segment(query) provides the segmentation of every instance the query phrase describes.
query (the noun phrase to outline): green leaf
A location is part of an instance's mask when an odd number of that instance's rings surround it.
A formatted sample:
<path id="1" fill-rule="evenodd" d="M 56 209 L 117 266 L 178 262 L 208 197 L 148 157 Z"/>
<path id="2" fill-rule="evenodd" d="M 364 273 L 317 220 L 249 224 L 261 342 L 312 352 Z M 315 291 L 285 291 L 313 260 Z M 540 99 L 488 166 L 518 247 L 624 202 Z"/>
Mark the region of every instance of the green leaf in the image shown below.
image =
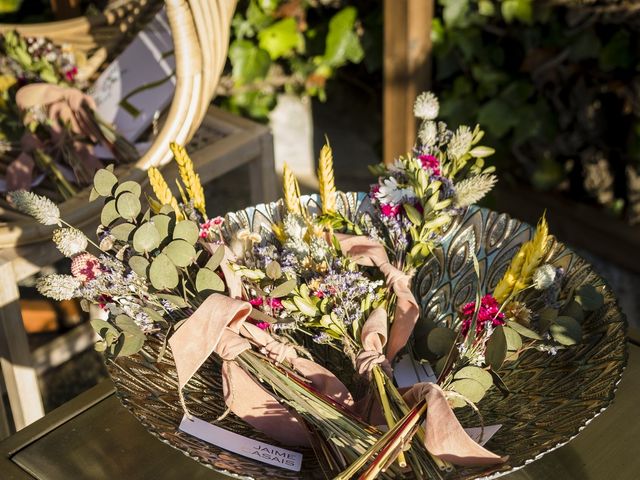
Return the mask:
<path id="1" fill-rule="evenodd" d="M 301 297 L 295 296 L 297 297 L 293 297 L 293 301 L 297 309 L 303 314 L 310 317 L 315 317 L 318 313 L 318 309 L 311 303 L 305 300 Z"/>
<path id="2" fill-rule="evenodd" d="M 469 152 L 470 155 L 475 158 L 485 158 L 494 154 L 495 152 L 494 148 L 483 146 L 477 146 L 472 149 Z"/>
<path id="3" fill-rule="evenodd" d="M 198 292 L 215 291 L 220 292 L 224 291 L 225 287 L 224 283 L 220 277 L 213 271 L 207 268 L 203 268 L 198 271 L 196 278 L 196 288 Z"/>
<path id="4" fill-rule="evenodd" d="M 114 236 L 118 240 L 123 242 L 127 242 L 130 238 L 131 234 L 136 227 L 136 226 L 130 223 L 122 223 L 110 229 L 110 234 Z"/>
<path id="5" fill-rule="evenodd" d="M 140 253 L 147 253 L 155 249 L 160 245 L 161 237 L 153 222 L 147 222 L 139 227 L 135 232 L 133 238 L 133 246 L 136 251 Z"/>
<path id="6" fill-rule="evenodd" d="M 156 294 L 157 298 L 163 299 L 169 302 L 174 306 L 178 308 L 186 308 L 188 307 L 188 303 L 181 297 L 177 295 L 165 294 Z"/>
<path id="7" fill-rule="evenodd" d="M 134 320 L 126 315 L 122 314 L 115 317 L 115 323 L 118 328 L 123 331 L 127 331 L 135 335 L 135 334 L 140 335 L 144 335 L 140 327 L 136 324 Z"/>
<path id="8" fill-rule="evenodd" d="M 123 192 L 117 197 L 116 202 L 116 207 L 120 216 L 128 220 L 133 221 L 137 216 L 140 213 L 141 207 L 140 199 L 130 192 Z"/>
<path id="9" fill-rule="evenodd" d="M 279 321 L 274 318 L 270 316 L 262 311 L 256 308 L 252 308 L 251 312 L 250 317 L 254 319 L 254 320 L 266 322 L 272 324 L 272 323 L 276 323 Z"/>
<path id="10" fill-rule="evenodd" d="M 507 325 L 519 334 L 524 337 L 532 339 L 541 340 L 542 338 L 538 333 L 528 328 L 523 326 L 515 321 L 510 321 Z"/>
<path id="11" fill-rule="evenodd" d="M 183 220 L 178 222 L 177 222 L 173 232 L 173 239 L 182 239 L 189 243 L 193 245 L 198 241 L 199 237 L 199 229 L 198 225 L 194 222 L 189 220 Z"/>
<path id="12" fill-rule="evenodd" d="M 220 245 L 213 253 L 210 259 L 206 263 L 205 267 L 213 271 L 215 271 L 220 265 L 224 257 L 225 253 L 225 249 L 223 245 Z"/>
<path id="13" fill-rule="evenodd" d="M 139 276 L 143 278 L 147 278 L 147 270 L 150 264 L 150 262 L 144 257 L 135 255 L 137 256 L 132 256 L 129 260 L 129 265 L 134 272 Z"/>
<path id="14" fill-rule="evenodd" d="M 117 336 L 119 333 L 113 325 L 107 321 L 100 319 L 93 319 L 89 322 L 95 332 L 102 338 L 105 339 L 107 338 L 107 333 L 111 332 Z"/>
<path id="15" fill-rule="evenodd" d="M 348 62 L 359 63 L 365 55 L 359 39 L 355 31 L 355 24 L 357 16 L 357 11 L 355 7 L 351 6 L 347 6 L 334 15 L 329 22 L 329 28 L 326 40 L 326 46 L 323 61 L 332 68 L 340 67 Z"/>
<path id="16" fill-rule="evenodd" d="M 116 220 L 120 218 L 119 214 L 116 207 L 116 200 L 112 199 L 105 203 L 103 207 L 101 212 L 101 216 L 100 220 L 102 225 L 107 226 L 111 224 Z"/>
<path id="17" fill-rule="evenodd" d="M 173 241 L 163 249 L 163 253 L 165 253 L 177 267 L 186 267 L 191 264 L 196 258 L 196 252 L 194 246 L 181 239 Z"/>
<path id="18" fill-rule="evenodd" d="M 403 207 L 407 216 L 411 222 L 415 225 L 419 226 L 422 222 L 422 216 L 418 210 L 413 206 L 409 204 L 403 204 Z"/>
<path id="19" fill-rule="evenodd" d="M 503 0 L 501 4 L 501 12 L 504 19 L 508 24 L 516 20 L 518 20 L 529 25 L 533 19 L 532 0 Z"/>
<path id="20" fill-rule="evenodd" d="M 503 327 L 498 325 L 488 340 L 485 355 L 485 360 L 487 364 L 491 366 L 492 369 L 498 370 L 501 366 L 505 359 L 507 354 L 507 343 Z"/>
<path id="21" fill-rule="evenodd" d="M 178 271 L 168 256 L 163 253 L 161 253 L 152 260 L 149 270 L 149 278 L 154 288 L 160 290 L 173 289 L 178 285 L 179 281 Z"/>
<path id="22" fill-rule="evenodd" d="M 456 334 L 453 330 L 445 327 L 437 327 L 429 332 L 427 339 L 427 345 L 429 350 L 435 355 L 439 357 L 447 355 L 455 342 Z"/>
<path id="23" fill-rule="evenodd" d="M 99 169 L 94 176 L 94 187 L 97 192 L 102 196 L 106 197 L 111 196 L 114 187 L 117 183 L 117 177 L 110 171 L 106 169 Z"/>
<path id="24" fill-rule="evenodd" d="M 493 384 L 493 379 L 491 375 L 488 371 L 476 366 L 466 366 L 461 369 L 454 374 L 454 379 L 458 380 L 459 379 L 469 378 L 474 380 L 481 384 L 485 389 L 489 389 Z"/>
<path id="25" fill-rule="evenodd" d="M 546 332 L 551 324 L 555 321 L 558 316 L 558 310 L 551 308 L 546 308 L 542 310 L 538 313 L 539 318 L 540 330 L 542 332 Z M 580 309 L 581 313 L 583 311 Z"/>
<path id="26" fill-rule="evenodd" d="M 117 343 L 113 347 L 112 352 L 114 356 L 121 357 L 133 355 L 139 352 L 143 347 L 145 340 L 145 335 L 137 335 L 130 332 L 124 331 L 122 335 L 119 338 Z"/>
<path id="27" fill-rule="evenodd" d="M 153 216 L 150 220 L 155 226 L 160 236 L 161 241 L 166 238 L 169 237 L 170 225 L 173 220 L 170 216 L 163 214 L 158 214 Z"/>
<path id="28" fill-rule="evenodd" d="M 556 319 L 555 323 L 551 325 L 549 331 L 553 339 L 562 345 L 571 346 L 569 345 L 574 345 L 581 341 L 582 337 L 582 329 L 579 322 L 571 317 L 565 316 L 561 316 Z"/>
<path id="29" fill-rule="evenodd" d="M 278 298 L 286 296 L 294 290 L 297 284 L 296 279 L 289 279 L 276 287 L 270 292 L 269 296 L 273 298 Z"/>
<path id="30" fill-rule="evenodd" d="M 517 125 L 517 118 L 512 115 L 512 109 L 507 103 L 500 99 L 496 98 L 486 103 L 479 109 L 478 116 L 478 122 L 490 133 L 497 138 L 501 138 L 510 130 Z"/>
<path id="31" fill-rule="evenodd" d="M 282 270 L 279 263 L 275 261 L 271 261 L 266 266 L 265 271 L 268 277 L 272 279 L 272 280 L 276 280 L 280 278 L 282 275 Z"/>
<path id="32" fill-rule="evenodd" d="M 301 50 L 304 44 L 304 37 L 298 32 L 296 20 L 292 16 L 278 21 L 258 32 L 259 47 L 269 53 L 271 60 L 275 60 L 281 57 L 286 57 L 292 55 L 296 49 Z"/>
<path id="33" fill-rule="evenodd" d="M 465 24 L 469 14 L 469 0 L 448 0 L 444 5 L 443 14 L 442 14 L 445 25 L 449 27 L 456 26 L 461 26 Z"/>
<path id="34" fill-rule="evenodd" d="M 487 390 L 487 388 L 475 379 L 469 378 L 465 378 L 458 380 L 454 380 L 451 384 L 449 388 L 463 396 L 471 402 L 476 403 L 482 400 Z"/>
<path id="35" fill-rule="evenodd" d="M 604 296 L 592 285 L 587 284 L 579 288 L 577 294 L 575 298 L 576 302 L 581 305 L 582 308 L 587 311 L 594 311 L 598 309 L 603 306 L 604 302 Z"/>
<path id="36" fill-rule="evenodd" d="M 141 193 L 141 185 L 134 181 L 126 181 L 121 184 L 119 184 L 114 193 L 115 197 L 124 192 L 129 192 L 133 194 L 138 198 L 140 197 Z"/>
<path id="37" fill-rule="evenodd" d="M 583 307 L 575 300 L 571 300 L 562 310 L 561 315 L 571 317 L 575 319 L 581 323 L 584 319 L 584 312 Z M 557 315 L 553 320 L 554 322 L 557 317 Z M 549 322 L 550 326 L 553 322 Z"/>
<path id="38" fill-rule="evenodd" d="M 232 76 L 237 86 L 253 82 L 265 78 L 271 64 L 271 60 L 268 52 L 259 48 L 247 40 L 236 40 L 229 46 L 229 57 L 232 67 Z"/>
<path id="39" fill-rule="evenodd" d="M 152 308 L 148 307 L 145 307 L 142 309 L 154 322 L 162 324 L 167 324 L 167 322 L 164 318 L 162 314 Z"/>
<path id="40" fill-rule="evenodd" d="M 89 201 L 89 202 L 93 202 L 94 201 L 98 198 L 100 197 L 100 195 L 95 188 L 92 187 L 90 192 Z"/>
<path id="41" fill-rule="evenodd" d="M 503 332 L 505 336 L 508 351 L 515 351 L 519 350 L 522 346 L 522 339 L 520 335 L 513 329 L 507 326 L 503 327 Z"/>

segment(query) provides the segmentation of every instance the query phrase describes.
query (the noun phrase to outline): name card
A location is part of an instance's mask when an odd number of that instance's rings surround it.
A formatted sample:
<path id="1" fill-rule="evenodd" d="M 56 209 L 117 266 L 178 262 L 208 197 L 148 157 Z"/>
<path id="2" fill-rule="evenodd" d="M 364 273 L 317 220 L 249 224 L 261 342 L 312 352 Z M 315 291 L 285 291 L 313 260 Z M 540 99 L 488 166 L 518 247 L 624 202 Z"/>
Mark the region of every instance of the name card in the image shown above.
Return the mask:
<path id="1" fill-rule="evenodd" d="M 430 383 L 434 383 L 438 380 L 431 367 L 428 363 L 421 363 L 408 354 L 404 354 L 394 365 L 394 377 L 398 387 L 401 388 L 410 387 L 417 383 L 423 382 Z"/>
<path id="2" fill-rule="evenodd" d="M 298 472 L 301 469 L 303 454 L 265 443 L 240 435 L 194 417 L 190 418 L 185 415 L 179 426 L 180 430 L 193 436 L 231 452 L 271 465 Z"/>
<path id="3" fill-rule="evenodd" d="M 102 73 L 89 92 L 96 103 L 98 112 L 107 122 L 112 123 L 119 132 L 130 141 L 134 141 L 153 123 L 155 112 L 162 112 L 169 104 L 173 96 L 175 88 L 175 63 L 173 42 L 166 12 L 162 9 L 133 40 L 129 45 Z"/>

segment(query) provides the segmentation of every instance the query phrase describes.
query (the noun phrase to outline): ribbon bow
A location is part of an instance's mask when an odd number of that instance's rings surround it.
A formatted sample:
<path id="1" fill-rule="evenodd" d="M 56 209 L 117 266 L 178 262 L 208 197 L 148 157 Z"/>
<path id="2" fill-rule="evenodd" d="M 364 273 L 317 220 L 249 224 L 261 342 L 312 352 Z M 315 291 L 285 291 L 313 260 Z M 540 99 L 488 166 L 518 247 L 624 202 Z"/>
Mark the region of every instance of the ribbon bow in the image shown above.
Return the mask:
<path id="1" fill-rule="evenodd" d="M 468 435 L 459 422 L 447 400 L 445 393 L 438 384 L 428 383 L 417 383 L 408 390 L 403 396 L 408 405 L 412 407 L 419 402 L 424 399 L 427 404 L 424 447 L 432 454 L 455 465 L 464 466 L 481 466 L 499 464 L 507 461 L 509 456 L 501 457 L 491 452 L 477 443 Z"/>
<path id="2" fill-rule="evenodd" d="M 368 375 L 375 365 L 380 365 L 390 377 L 392 373 L 389 362 L 384 354 L 384 350 L 387 340 L 387 317 L 386 312 L 383 308 L 379 307 L 372 311 L 363 326 L 361 333 L 361 339 L 362 349 L 355 359 L 356 369 L 360 375 Z"/>
<path id="3" fill-rule="evenodd" d="M 386 357 L 391 363 L 396 355 L 406 344 L 413 330 L 419 316 L 419 307 L 411 291 L 410 286 L 411 277 L 392 265 L 382 244 L 365 236 L 356 236 L 336 233 L 336 237 L 344 254 L 351 257 L 353 261 L 362 266 L 376 266 L 383 273 L 387 285 L 393 290 L 397 297 L 394 319 L 390 329 L 388 343 L 386 351 Z"/>

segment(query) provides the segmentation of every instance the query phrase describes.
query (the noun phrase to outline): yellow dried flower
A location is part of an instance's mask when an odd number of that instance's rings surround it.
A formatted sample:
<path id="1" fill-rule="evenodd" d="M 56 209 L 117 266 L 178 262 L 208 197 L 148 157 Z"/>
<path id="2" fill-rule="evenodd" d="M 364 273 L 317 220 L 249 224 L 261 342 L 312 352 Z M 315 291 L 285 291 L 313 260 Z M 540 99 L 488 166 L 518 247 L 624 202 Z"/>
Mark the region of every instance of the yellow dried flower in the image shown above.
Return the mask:
<path id="1" fill-rule="evenodd" d="M 284 200 L 287 211 L 295 214 L 302 215 L 302 211 L 300 203 L 300 191 L 298 182 L 293 173 L 285 162 L 283 170 L 283 188 Z"/>
<path id="2" fill-rule="evenodd" d="M 332 150 L 328 142 L 321 149 L 319 160 L 318 175 L 322 208 L 322 212 L 325 213 L 335 212 L 336 208 L 336 192 L 334 175 Z"/>
<path id="3" fill-rule="evenodd" d="M 148 171 L 149 180 L 155 195 L 161 205 L 170 205 L 174 210 L 176 214 L 176 218 L 180 220 L 184 218 L 182 214 L 177 201 L 161 173 L 157 168 L 151 167 Z"/>
<path id="4" fill-rule="evenodd" d="M 170 142 L 170 148 L 178 165 L 180 175 L 186 189 L 187 193 L 195 208 L 207 219 L 206 212 L 204 191 L 199 176 L 195 172 L 193 163 L 183 146 L 181 146 L 174 142 Z"/>
<path id="5" fill-rule="evenodd" d="M 543 216 L 538 223 L 535 234 L 532 239 L 524 243 L 512 260 L 510 265 L 505 274 L 496 287 L 494 291 L 494 297 L 501 303 L 528 287 L 531 283 L 532 277 L 535 271 L 541 264 L 548 251 L 550 238 L 548 230 L 548 225 L 544 216 Z"/>

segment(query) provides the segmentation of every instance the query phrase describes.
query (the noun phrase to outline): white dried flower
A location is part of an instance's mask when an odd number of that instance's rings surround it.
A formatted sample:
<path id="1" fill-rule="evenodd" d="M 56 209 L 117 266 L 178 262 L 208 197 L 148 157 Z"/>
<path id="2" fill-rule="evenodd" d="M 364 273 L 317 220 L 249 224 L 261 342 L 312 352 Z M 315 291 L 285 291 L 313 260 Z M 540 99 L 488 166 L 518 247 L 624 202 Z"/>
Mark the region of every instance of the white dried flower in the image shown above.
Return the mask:
<path id="1" fill-rule="evenodd" d="M 60 225 L 60 213 L 59 209 L 52 201 L 47 198 L 25 190 L 19 190 L 8 193 L 8 201 L 18 210 L 33 217 L 40 223 L 44 225 Z"/>
<path id="2" fill-rule="evenodd" d="M 447 147 L 447 154 L 453 159 L 459 159 L 468 152 L 471 146 L 473 138 L 473 134 L 471 130 L 468 126 L 460 126 L 453 135 Z"/>
<path id="3" fill-rule="evenodd" d="M 43 295 L 58 301 L 69 300 L 79 295 L 80 281 L 71 275 L 52 274 L 39 278 L 36 285 L 38 291 Z"/>
<path id="4" fill-rule="evenodd" d="M 437 97 L 431 92 L 424 92 L 418 96 L 414 104 L 414 115 L 418 118 L 429 120 L 433 120 L 438 117 L 439 109 L 439 103 Z"/>
<path id="5" fill-rule="evenodd" d="M 497 180 L 496 175 L 486 174 L 481 174 L 466 179 L 459 182 L 454 185 L 455 193 L 455 204 L 459 207 L 463 207 L 471 205 L 478 202 L 480 200 L 493 188 Z"/>
<path id="6" fill-rule="evenodd" d="M 53 240 L 60 252 L 67 257 L 71 257 L 77 254 L 85 251 L 88 245 L 88 240 L 84 233 L 74 228 L 62 228 L 60 229 L 56 229 L 53 233 Z"/>
<path id="7" fill-rule="evenodd" d="M 551 264 L 545 264 L 536 269 L 533 275 L 533 285 L 535 289 L 540 290 L 544 290 L 552 286 L 556 278 L 557 271 Z"/>
<path id="8" fill-rule="evenodd" d="M 414 199 L 415 197 L 414 191 L 408 188 L 401 188 L 394 177 L 391 177 L 384 180 L 380 186 L 377 194 L 376 195 L 382 204 L 383 203 L 393 205 L 398 205 Z"/>
<path id="9" fill-rule="evenodd" d="M 436 144 L 438 135 L 438 128 L 436 122 L 429 120 L 425 120 L 422 124 L 418 133 L 419 139 L 422 145 L 427 146 L 433 146 Z"/>

